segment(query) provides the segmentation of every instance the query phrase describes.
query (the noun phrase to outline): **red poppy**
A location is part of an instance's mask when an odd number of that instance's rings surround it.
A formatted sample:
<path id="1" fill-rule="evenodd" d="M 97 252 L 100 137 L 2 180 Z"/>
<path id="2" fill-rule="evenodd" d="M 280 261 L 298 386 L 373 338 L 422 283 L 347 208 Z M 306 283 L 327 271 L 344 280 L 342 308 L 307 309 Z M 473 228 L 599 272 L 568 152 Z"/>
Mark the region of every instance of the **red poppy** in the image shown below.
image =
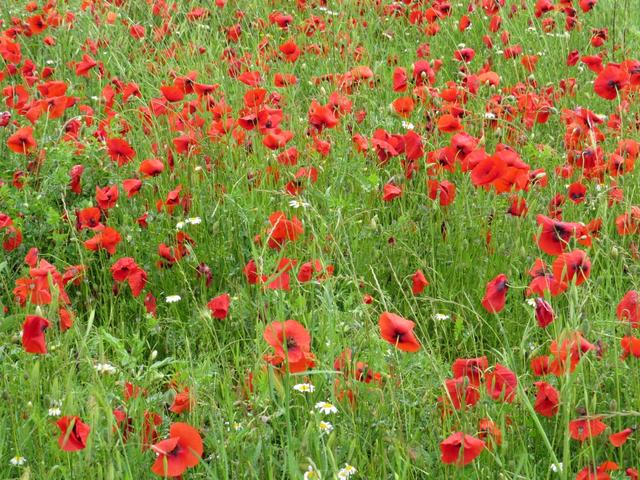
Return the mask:
<path id="1" fill-rule="evenodd" d="M 202 456 L 203 450 L 203 444 L 202 439 L 198 431 L 194 428 L 186 423 L 176 422 L 171 425 L 169 433 L 169 438 L 161 441 L 151 446 L 151 448 L 158 456 L 150 469 L 154 474 L 165 477 L 179 477 L 189 468 L 196 466 L 199 462 Z"/>
<path id="2" fill-rule="evenodd" d="M 114 229 L 110 227 L 96 228 L 97 233 L 94 237 L 84 242 L 85 248 L 92 251 L 97 251 L 103 249 L 107 251 L 111 255 L 115 254 L 116 247 L 121 241 L 122 239 L 119 233 Z"/>
<path id="3" fill-rule="evenodd" d="M 390 183 L 384 185 L 383 190 L 383 195 L 382 197 L 383 201 L 387 202 L 391 201 L 396 198 L 400 197 L 402 194 L 402 188 Z"/>
<path id="4" fill-rule="evenodd" d="M 594 469 L 593 467 L 586 467 L 579 472 L 576 476 L 576 480 L 611 480 L 611 476 L 609 474 L 610 471 L 614 471 L 619 469 L 619 466 L 615 463 L 611 461 L 605 461 Z"/>
<path id="5" fill-rule="evenodd" d="M 543 215 L 537 215 L 537 223 L 542 226 L 542 230 L 537 240 L 538 245 L 542 251 L 550 255 L 558 255 L 563 253 L 569 241 L 577 233 L 578 225 L 574 223 L 561 222 L 547 217 Z"/>
<path id="6" fill-rule="evenodd" d="M 265 360 L 275 366 L 279 366 L 285 363 L 291 373 L 303 372 L 314 365 L 315 356 L 310 351 L 311 338 L 307 330 L 298 322 L 294 320 L 288 320 L 283 322 L 276 321 L 269 324 L 264 330 L 263 337 L 274 349 L 274 355 L 265 355 Z"/>
<path id="7" fill-rule="evenodd" d="M 629 83 L 629 76 L 619 65 L 610 63 L 601 71 L 599 73 L 594 83 L 594 90 L 597 95 L 608 100 L 613 100 L 618 96 L 619 92 L 627 87 Z"/>
<path id="8" fill-rule="evenodd" d="M 607 425 L 602 422 L 598 416 L 593 418 L 581 418 L 576 420 L 572 420 L 569 424 L 569 430 L 571 438 L 583 442 L 590 438 L 598 436 L 606 430 Z"/>
<path id="9" fill-rule="evenodd" d="M 617 306 L 616 311 L 617 318 L 622 321 L 628 321 L 634 329 L 640 327 L 640 294 L 634 290 L 629 290 L 623 297 Z"/>
<path id="10" fill-rule="evenodd" d="M 113 138 L 107 140 L 106 144 L 108 153 L 111 159 L 119 165 L 117 166 L 122 166 L 130 162 L 135 158 L 136 152 L 126 140 L 119 138 Z"/>
<path id="11" fill-rule="evenodd" d="M 8 138 L 7 143 L 8 148 L 14 152 L 21 154 L 28 154 L 33 152 L 37 146 L 33 136 L 33 127 L 23 127 L 18 130 Z"/>
<path id="12" fill-rule="evenodd" d="M 539 327 L 544 328 L 553 322 L 555 318 L 555 315 L 552 307 L 547 301 L 539 297 L 535 299 L 535 314 L 537 323 Z"/>
<path id="13" fill-rule="evenodd" d="M 612 445 L 617 448 L 623 445 L 627 441 L 629 437 L 635 430 L 635 428 L 626 428 L 621 431 L 610 435 L 609 436 L 609 440 Z"/>
<path id="14" fill-rule="evenodd" d="M 270 214 L 269 221 L 272 226 L 271 230 L 269 232 L 268 248 L 276 249 L 281 247 L 287 241 L 295 241 L 304 231 L 302 224 L 295 215 L 289 220 L 283 212 L 278 211 Z"/>
<path id="15" fill-rule="evenodd" d="M 535 411 L 541 415 L 547 417 L 552 417 L 556 415 L 559 409 L 560 399 L 560 394 L 553 386 L 545 382 L 540 381 L 533 383 L 537 389 L 537 394 L 534 406 Z"/>
<path id="16" fill-rule="evenodd" d="M 459 358 L 455 360 L 452 366 L 452 370 L 454 377 L 458 378 L 463 377 L 468 377 L 472 385 L 479 386 L 486 370 L 487 370 L 489 366 L 487 358 L 484 356 L 482 357 L 465 359 Z"/>
<path id="17" fill-rule="evenodd" d="M 500 274 L 487 283 L 485 293 L 482 302 L 483 307 L 490 313 L 499 313 L 504 308 L 506 300 L 506 295 L 509 287 L 507 278 L 505 274 Z"/>
<path id="18" fill-rule="evenodd" d="M 575 279 L 575 284 L 578 286 L 585 282 L 589 277 L 591 267 L 591 263 L 586 253 L 582 250 L 575 250 L 569 253 L 563 253 L 555 259 L 552 266 L 554 277 L 568 283 Z"/>
<path id="19" fill-rule="evenodd" d="M 211 312 L 213 317 L 217 319 L 223 319 L 227 317 L 228 311 L 230 304 L 230 296 L 227 294 L 223 294 L 216 297 L 209 301 L 207 305 Z"/>
<path id="20" fill-rule="evenodd" d="M 475 458 L 479 456 L 486 444 L 481 440 L 463 432 L 456 432 L 440 443 L 441 461 L 445 464 L 456 464 L 460 466 L 466 465 L 472 462 Z"/>
<path id="21" fill-rule="evenodd" d="M 421 346 L 413 332 L 415 323 L 400 316 L 389 312 L 385 312 L 380 315 L 379 322 L 379 326 L 382 338 L 399 349 L 408 352 L 415 352 L 419 350 Z"/>
<path id="22" fill-rule="evenodd" d="M 25 351 L 31 353 L 42 354 L 46 354 L 47 352 L 45 337 L 44 331 L 51 325 L 48 319 L 35 315 L 28 315 L 22 327 L 22 344 Z"/>
<path id="23" fill-rule="evenodd" d="M 69 452 L 81 450 L 86 448 L 86 443 L 91 429 L 88 424 L 83 423 L 79 417 L 75 416 L 63 416 L 56 423 L 61 433 L 58 439 L 58 443 L 61 449 Z"/>
<path id="24" fill-rule="evenodd" d="M 164 164 L 161 159 L 155 158 L 143 160 L 139 166 L 138 171 L 144 175 L 150 177 L 154 177 L 161 174 L 164 170 Z"/>
<path id="25" fill-rule="evenodd" d="M 185 388 L 181 391 L 176 393 L 174 400 L 172 404 L 169 409 L 173 413 L 179 414 L 186 411 L 187 413 L 192 408 L 193 401 L 188 388 Z"/>
<path id="26" fill-rule="evenodd" d="M 515 373 L 506 367 L 500 364 L 496 364 L 492 371 L 485 374 L 485 380 L 487 392 L 494 400 L 501 400 L 510 404 L 515 398 L 518 382 Z"/>
<path id="27" fill-rule="evenodd" d="M 624 360 L 630 355 L 636 358 L 640 358 L 640 338 L 629 336 L 624 336 L 621 340 L 621 347 L 624 352 L 621 358 Z"/>
<path id="28" fill-rule="evenodd" d="M 429 284 L 425 276 L 421 270 L 417 270 L 412 277 L 412 293 L 415 295 L 420 295 L 423 291 Z"/>
<path id="29" fill-rule="evenodd" d="M 477 387 L 469 382 L 466 377 L 458 377 L 460 378 L 446 379 L 445 382 L 445 388 L 447 392 L 447 397 L 441 397 L 437 400 L 450 402 L 453 407 L 457 410 L 461 409 L 463 404 L 468 407 L 475 405 L 480 399 L 480 393 Z"/>
<path id="30" fill-rule="evenodd" d="M 129 257 L 123 257 L 116 261 L 112 266 L 110 270 L 114 281 L 119 282 L 127 281 L 134 297 L 138 297 L 147 284 L 147 273 L 142 268 L 138 266 L 133 258 Z"/>

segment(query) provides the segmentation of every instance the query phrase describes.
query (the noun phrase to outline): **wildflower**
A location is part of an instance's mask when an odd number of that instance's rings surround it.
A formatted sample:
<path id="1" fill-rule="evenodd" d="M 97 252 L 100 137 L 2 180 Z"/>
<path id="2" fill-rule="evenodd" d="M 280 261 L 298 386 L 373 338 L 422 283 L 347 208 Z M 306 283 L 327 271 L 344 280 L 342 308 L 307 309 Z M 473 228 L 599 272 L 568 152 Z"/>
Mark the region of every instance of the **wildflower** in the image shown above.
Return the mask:
<path id="1" fill-rule="evenodd" d="M 320 411 L 324 414 L 327 415 L 331 414 L 336 413 L 338 412 L 337 408 L 332 404 L 327 402 L 319 402 L 315 404 L 315 408 Z"/>
<path id="2" fill-rule="evenodd" d="M 179 295 L 170 295 L 165 298 L 166 303 L 175 303 L 181 300 L 181 296 Z"/>
<path id="3" fill-rule="evenodd" d="M 303 480 L 313 480 L 320 479 L 321 475 L 311 466 L 309 466 L 307 471 L 305 472 L 303 476 Z"/>
<path id="4" fill-rule="evenodd" d="M 197 225 L 201 223 L 202 221 L 200 217 L 190 217 L 185 220 L 185 223 L 193 225 Z"/>
<path id="5" fill-rule="evenodd" d="M 563 470 L 563 464 L 561 462 L 557 463 L 551 464 L 550 469 L 552 471 L 555 473 L 561 473 Z"/>
<path id="6" fill-rule="evenodd" d="M 171 425 L 170 430 L 169 438 L 152 445 L 151 449 L 158 455 L 151 469 L 156 475 L 167 477 L 179 477 L 189 468 L 196 466 L 199 462 L 203 452 L 203 443 L 199 433 L 195 428 L 185 423 L 177 422 Z"/>
<path id="7" fill-rule="evenodd" d="M 57 417 L 61 415 L 61 409 L 58 407 L 52 407 L 48 409 L 48 416 L 55 417 Z"/>
<path id="8" fill-rule="evenodd" d="M 293 386 L 293 389 L 299 392 L 304 393 L 312 393 L 315 389 L 315 388 L 312 384 L 306 383 L 300 383 L 302 384 L 297 384 Z"/>
<path id="9" fill-rule="evenodd" d="M 337 475 L 338 479 L 342 480 L 350 478 L 353 475 L 357 473 L 357 469 L 351 465 L 347 464 L 345 464 L 345 466 L 341 469 L 339 471 Z"/>
<path id="10" fill-rule="evenodd" d="M 25 464 L 27 460 L 25 457 L 18 455 L 17 455 L 10 459 L 10 464 L 14 466 L 21 466 Z"/>
<path id="11" fill-rule="evenodd" d="M 329 434 L 334 429 L 333 425 L 329 422 L 325 421 L 321 421 L 319 424 L 319 428 L 323 434 Z"/>
<path id="12" fill-rule="evenodd" d="M 294 200 L 289 201 L 289 206 L 296 209 L 299 208 L 306 208 L 310 206 L 310 204 L 304 201 L 294 199 Z"/>
<path id="13" fill-rule="evenodd" d="M 450 318 L 450 316 L 446 314 L 437 313 L 433 315 L 434 320 L 444 321 L 445 320 L 449 320 Z"/>
<path id="14" fill-rule="evenodd" d="M 103 374 L 112 374 L 116 373 L 117 369 L 115 367 L 108 363 L 99 363 L 94 366 L 94 367 L 97 372 Z"/>

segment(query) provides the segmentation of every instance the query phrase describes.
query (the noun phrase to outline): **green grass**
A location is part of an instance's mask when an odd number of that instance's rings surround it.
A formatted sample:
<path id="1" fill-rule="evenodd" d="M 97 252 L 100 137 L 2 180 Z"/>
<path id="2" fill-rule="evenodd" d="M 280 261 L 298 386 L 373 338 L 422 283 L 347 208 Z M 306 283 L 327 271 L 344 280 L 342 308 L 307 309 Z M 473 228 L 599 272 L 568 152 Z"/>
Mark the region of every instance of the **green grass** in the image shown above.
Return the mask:
<path id="1" fill-rule="evenodd" d="M 567 159 L 560 111 L 579 106 L 610 116 L 619 105 L 593 93 L 594 72 L 565 65 L 568 52 L 578 48 L 583 55 L 604 50 L 612 62 L 636 57 L 640 44 L 640 10 L 630 2 L 601 0 L 592 12 L 578 15 L 583 28 L 563 36 L 563 16 L 557 11 L 546 16 L 558 19 L 557 35 L 544 35 L 532 7 L 510 18 L 503 11 L 503 28 L 526 54 L 541 53 L 531 93 L 567 78 L 576 78 L 576 97 L 558 97 L 548 123 L 527 128 L 517 116 L 512 125 L 521 141 L 508 137 L 509 122 L 492 131 L 483 120 L 488 99 L 530 77 L 518 60 L 508 60 L 482 47 L 486 24 L 480 11 L 471 14 L 472 30 L 460 33 L 456 22 L 467 9 L 453 1 L 453 16 L 440 20 L 441 33 L 430 38 L 402 17 L 390 18 L 371 2 L 330 2 L 334 16 L 313 5 L 298 10 L 294 2 L 231 2 L 220 10 L 211 2 L 182 0 L 168 19 L 173 35 L 154 41 L 152 29 L 164 23 L 145 2 L 131 0 L 81 11 L 78 0 L 58 4 L 60 14 L 75 13 L 73 24 L 18 39 L 24 58 L 32 59 L 40 72 L 51 60 L 55 79 L 68 82 L 67 93 L 95 110 L 94 124 L 80 128 L 81 153 L 62 139 L 65 123 L 80 113 L 75 105 L 60 119 L 39 118 L 33 135 L 47 156 L 39 171 L 28 173 L 27 159 L 5 147 L 13 126 L 0 130 L 0 208 L 23 230 L 23 245 L 0 258 L 0 303 L 8 309 L 0 319 L 0 479 L 149 479 L 155 455 L 141 446 L 145 411 L 162 415 L 158 438 L 164 438 L 172 421 L 183 421 L 200 429 L 205 445 L 204 459 L 183 478 L 296 479 L 311 467 L 330 479 L 348 462 L 362 479 L 519 479 L 574 478 L 579 470 L 612 460 L 622 468 L 639 467 L 640 444 L 635 433 L 621 449 L 612 448 L 605 436 L 638 423 L 640 388 L 637 359 L 620 360 L 620 338 L 634 333 L 614 316 L 616 305 L 628 290 L 640 288 L 640 265 L 631 253 L 639 235 L 618 236 L 614 218 L 640 203 L 638 171 L 616 178 L 625 200 L 609 208 L 607 193 L 614 180 L 606 175 L 601 186 L 590 180 L 585 203 L 563 205 L 564 221 L 603 220 L 601 232 L 587 251 L 594 265 L 588 282 L 550 300 L 558 318 L 545 330 L 537 327 L 533 309 L 524 301 L 529 269 L 538 255 L 551 262 L 535 243 L 537 212 L 546 214 L 549 201 L 574 181 L 553 174 Z M 350 138 L 357 132 L 369 138 L 377 128 L 404 134 L 403 120 L 388 107 L 401 94 L 392 92 L 392 57 L 410 73 L 417 45 L 428 41 L 432 59 L 443 59 L 435 87 L 460 79 L 452 53 L 462 43 L 477 50 L 468 70 L 477 72 L 489 57 L 502 80 L 498 88 L 482 86 L 466 105 L 465 131 L 483 140 L 488 153 L 499 143 L 509 143 L 530 166 L 547 170 L 549 186 L 522 192 L 530 211 L 524 218 L 508 216 L 509 196 L 474 188 L 467 173 L 438 173 L 458 187 L 454 203 L 444 208 L 428 198 L 425 162 L 412 180 L 406 180 L 398 158 L 379 168 L 374 152 L 357 153 Z M 166 148 L 178 134 L 164 117 L 155 118 L 146 133 L 138 111 L 178 76 L 195 70 L 201 83 L 217 84 L 236 119 L 248 87 L 230 77 L 221 58 L 226 46 L 247 57 L 249 70 L 262 70 L 267 92 L 280 92 L 284 129 L 292 130 L 300 156 L 297 167 L 280 166 L 257 132 L 246 132 L 252 148 L 239 147 L 230 135 L 218 143 L 205 137 L 213 114 L 197 111 L 204 120 L 199 154 L 175 155 L 176 169 L 144 181 L 139 195 L 127 200 L 120 183 L 136 176 L 139 161 L 157 156 L 166 161 Z M 506 404 L 484 395 L 476 406 L 443 415 L 438 401 L 455 359 L 484 356 L 515 371 L 519 384 L 515 402 Z M 20 307 L 12 297 L 16 279 L 29 275 L 23 257 L 32 246 L 62 273 L 71 264 L 87 267 L 82 285 L 67 288 L 76 317 L 74 327 L 62 334 L 55 324 L 58 304 Z M 602 359 L 589 351 L 571 375 L 544 378 L 561 392 L 560 413 L 549 420 L 534 413 L 535 388 L 529 362 L 533 356 L 547 354 L 554 338 L 577 329 L 592 343 L 602 341 Z M 328 157 L 320 156 L 308 134 L 307 112 L 312 98 L 324 105 L 337 86 L 311 81 L 319 75 L 346 72 L 358 65 L 368 65 L 374 73 L 375 86 L 361 85 L 348 95 L 354 109 L 368 112 L 360 125 L 350 113 L 319 137 L 332 143 Z M 271 349 L 261 336 L 268 322 L 295 318 L 310 331 L 317 366 L 301 374 L 279 374 L 263 360 Z M 120 197 L 105 223 L 121 232 L 123 240 L 114 255 L 86 250 L 82 244 L 93 234 L 75 229 L 75 211 L 95 205 L 95 186 L 120 185 Z M 131 127 L 124 136 L 138 153 L 133 163 L 117 168 L 93 133 L 106 116 L 101 93 L 112 77 L 139 85 L 141 95 L 124 104 L 117 98 L 108 132 L 116 138 L 124 125 Z M 253 258 L 261 273 L 270 274 L 284 257 L 303 262 L 315 259 L 336 269 L 330 278 L 298 285 L 293 269 L 290 292 L 270 290 L 248 284 L 241 269 Z M 503 442 L 463 468 L 441 464 L 439 443 L 456 430 L 476 436 L 481 418 L 490 418 L 503 432 Z M 346 347 L 383 377 L 382 386 L 351 381 L 356 405 L 337 397 L 333 362 Z M 421 351 L 404 353 L 381 339 L 377 319 L 386 310 L 414 320 Z M 57 404 L 63 415 L 77 415 L 92 428 L 86 449 L 67 453 L 58 448 L 56 418 L 47 413 Z M 305 233 L 279 251 L 267 248 L 268 217 L 277 209 L 301 219 Z M 135 299 L 125 284 L 114 294 L 110 266 L 120 257 L 132 257 L 148 274 L 146 293 Z M 19 339 L 26 314 L 40 314 L 55 323 L 45 332 L 49 354 L 26 354 Z M 428 128 L 437 118 L 433 108 L 419 103 L 409 118 L 428 152 L 449 145 L 450 136 Z M 177 222 L 200 216 L 202 223 L 183 227 L 194 241 L 188 255 L 170 268 L 158 268 L 158 246 L 176 244 Z M 568 439 L 568 422 L 580 416 L 576 408 L 603 415 L 610 430 L 584 444 Z M 317 43 L 327 53 L 305 53 L 293 64 L 255 54 L 264 39 L 275 50 L 290 37 L 302 47 Z M 506 308 L 497 315 L 488 314 L 481 305 L 485 284 L 501 272 L 511 279 Z M 637 92 L 622 115 L 622 133 L 607 132 L 602 151 L 612 153 L 621 137 L 639 140 Z M 284 187 L 301 166 L 315 166 L 319 178 L 299 196 L 309 206 L 293 209 Z M 88 39 L 101 45 L 91 56 L 105 64 L 106 76 L 77 77 L 68 62 L 81 60 Z M 154 205 L 178 185 L 192 198 L 190 211 L 157 212 Z M 170 382 L 189 388 L 195 403 L 190 411 L 178 415 L 168 410 L 175 395 Z M 224 292 L 233 297 L 227 319 L 211 319 L 206 302 Z M 0 9 L 5 29 L 14 17 L 27 18 L 26 1 L 14 0 Z M 134 423 L 126 442 L 115 427 L 114 408 L 124 408 Z M 327 29 L 308 38 L 297 27 L 313 14 L 325 19 Z M 267 23 L 273 9 L 294 15 L 289 33 Z M 392 179 L 403 185 L 404 195 L 390 203 L 381 201 L 383 185 Z M 68 191 L 69 169 L 84 164 L 81 196 Z M 411 295 L 411 275 L 420 268 L 431 283 L 422 295 Z M 590 28 L 608 28 L 610 38 L 601 50 L 589 46 Z M 282 89 L 272 87 L 274 72 L 295 73 L 300 84 Z M 124 381 L 146 389 L 146 396 L 124 402 Z M 207 19 L 188 23 L 184 14 L 199 5 L 211 9 Z M 223 28 L 240 22 L 241 41 L 227 45 Z M 147 39 L 133 40 L 123 22 L 146 26 Z M 148 291 L 158 299 L 157 317 L 146 314 L 143 299 Z M 324 417 L 313 406 L 325 400 L 337 405 L 338 413 Z M 214 278 L 209 287 L 196 272 L 199 264 L 208 264 Z M 10 185 L 16 170 L 26 172 L 23 190 Z M 101 374 L 94 368 L 99 362 L 115 366 L 115 374 Z M 291 388 L 306 381 L 316 390 L 304 395 Z M 20 76 L 5 77 L 0 88 L 24 83 Z M 323 435 L 318 427 L 321 420 L 331 421 L 335 430 Z M 135 219 L 149 211 L 149 229 L 141 229 Z M 549 469 L 555 458 L 565 466 L 561 475 Z M 21 467 L 9 463 L 16 454 L 28 459 Z M 106 12 L 116 12 L 118 21 L 105 25 Z M 254 391 L 247 395 L 245 384 L 251 371 Z M 12 110 L 13 118 L 22 126 L 29 123 Z M 43 45 L 47 34 L 56 40 L 55 46 Z M 182 297 L 177 303 L 164 302 L 171 294 Z M 489 229 L 493 238 L 489 249 L 484 242 Z M 365 293 L 374 297 L 370 305 L 362 303 Z M 277 181 L 266 168 L 279 168 Z"/>

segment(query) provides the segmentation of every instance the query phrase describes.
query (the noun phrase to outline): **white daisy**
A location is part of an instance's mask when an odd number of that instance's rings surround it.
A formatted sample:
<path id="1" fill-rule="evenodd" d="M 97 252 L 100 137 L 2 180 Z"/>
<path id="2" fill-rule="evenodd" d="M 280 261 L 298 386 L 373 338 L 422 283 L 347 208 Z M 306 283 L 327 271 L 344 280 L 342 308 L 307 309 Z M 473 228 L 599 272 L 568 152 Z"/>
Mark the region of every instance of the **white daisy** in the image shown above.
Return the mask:
<path id="1" fill-rule="evenodd" d="M 17 455 L 10 459 L 10 464 L 14 466 L 20 466 L 24 465 L 27 461 L 28 460 L 24 457 L 19 455 Z"/>
<path id="2" fill-rule="evenodd" d="M 326 415 L 333 414 L 338 412 L 338 410 L 333 404 L 326 402 L 319 402 L 315 404 L 315 408 L 320 411 L 324 414 Z"/>
<path id="3" fill-rule="evenodd" d="M 334 429 L 333 425 L 329 422 L 325 421 L 320 421 L 319 424 L 319 428 L 322 434 L 329 434 Z"/>
<path id="4" fill-rule="evenodd" d="M 337 475 L 340 480 L 347 479 L 353 475 L 357 473 L 357 469 L 351 465 L 345 463 L 345 467 L 344 467 L 339 471 Z"/>
<path id="5" fill-rule="evenodd" d="M 293 386 L 293 389 L 299 392 L 304 393 L 309 393 L 314 392 L 315 388 L 312 384 L 306 383 L 300 383 L 302 384 L 297 384 Z"/>
<path id="6" fill-rule="evenodd" d="M 181 296 L 179 295 L 170 295 L 165 298 L 165 302 L 168 303 L 175 303 L 181 300 Z"/>

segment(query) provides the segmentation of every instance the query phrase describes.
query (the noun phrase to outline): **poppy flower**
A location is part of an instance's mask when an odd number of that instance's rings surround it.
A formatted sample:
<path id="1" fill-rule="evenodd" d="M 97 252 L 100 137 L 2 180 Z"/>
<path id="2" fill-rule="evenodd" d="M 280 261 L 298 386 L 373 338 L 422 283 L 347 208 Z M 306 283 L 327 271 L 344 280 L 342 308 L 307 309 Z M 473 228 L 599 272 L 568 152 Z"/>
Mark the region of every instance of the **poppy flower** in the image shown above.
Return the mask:
<path id="1" fill-rule="evenodd" d="M 632 336 L 624 336 L 621 340 L 621 347 L 624 352 L 620 359 L 624 360 L 630 355 L 636 358 L 640 358 L 640 339 Z"/>
<path id="2" fill-rule="evenodd" d="M 534 410 L 541 415 L 547 417 L 552 417 L 556 415 L 559 409 L 560 395 L 558 391 L 551 385 L 545 382 L 540 381 L 534 383 L 537 390 L 537 394 L 534 406 Z"/>
<path id="3" fill-rule="evenodd" d="M 28 315 L 22 327 L 22 344 L 25 351 L 30 353 L 43 354 L 47 353 L 44 331 L 51 325 L 48 319 L 35 315 Z"/>
<path id="4" fill-rule="evenodd" d="M 593 418 L 581 418 L 576 420 L 572 420 L 569 424 L 569 430 L 571 438 L 583 442 L 590 438 L 598 436 L 606 430 L 607 425 L 602 422 L 598 416 Z"/>
<path id="5" fill-rule="evenodd" d="M 619 469 L 619 467 L 615 462 L 609 461 L 605 461 L 594 469 L 593 467 L 586 467 L 579 472 L 576 476 L 576 480 L 611 480 L 611 476 L 609 474 L 610 471 L 614 471 Z"/>
<path id="6" fill-rule="evenodd" d="M 617 306 L 616 311 L 616 315 L 619 320 L 630 322 L 632 328 L 638 328 L 640 325 L 640 294 L 634 290 L 629 290 L 623 297 Z"/>
<path id="7" fill-rule="evenodd" d="M 107 151 L 110 158 L 120 166 L 125 165 L 130 162 L 135 158 L 136 154 L 135 150 L 132 147 L 126 140 L 119 138 L 111 138 L 106 141 Z"/>
<path id="8" fill-rule="evenodd" d="M 107 251 L 111 255 L 115 254 L 116 247 L 121 241 L 122 239 L 119 233 L 114 229 L 110 227 L 103 227 L 95 230 L 97 231 L 95 236 L 84 242 L 84 246 L 89 250 L 96 251 L 103 249 Z"/>
<path id="9" fill-rule="evenodd" d="M 184 388 L 183 390 L 175 394 L 174 400 L 172 404 L 169 408 L 170 411 L 174 413 L 179 414 L 186 411 L 186 412 L 190 411 L 193 401 L 188 388 Z"/>
<path id="10" fill-rule="evenodd" d="M 379 322 L 379 326 L 382 338 L 399 349 L 408 352 L 416 352 L 422 347 L 414 335 L 413 331 L 415 323 L 400 316 L 389 312 L 384 312 L 380 315 Z"/>
<path id="11" fill-rule="evenodd" d="M 540 235 L 537 238 L 537 243 L 541 250 L 550 255 L 558 255 L 563 253 L 570 239 L 575 235 L 578 228 L 577 224 L 558 221 L 539 214 L 536 218 L 538 223 L 542 228 Z"/>
<path id="12" fill-rule="evenodd" d="M 274 366 L 279 366 L 284 363 L 288 366 L 289 372 L 294 373 L 303 372 L 314 365 L 314 357 L 310 350 L 311 337 L 306 329 L 298 322 L 294 320 L 288 320 L 283 322 L 276 321 L 269 324 L 264 330 L 263 337 L 274 349 L 274 355 L 268 355 L 264 358 Z"/>
<path id="13" fill-rule="evenodd" d="M 483 357 L 463 359 L 465 358 L 459 358 L 454 361 L 452 367 L 452 372 L 455 378 L 468 377 L 472 385 L 479 386 L 486 370 L 488 369 L 489 365 L 486 356 L 481 356 Z"/>
<path id="14" fill-rule="evenodd" d="M 272 226 L 271 230 L 269 232 L 269 239 L 268 244 L 269 248 L 276 249 L 280 248 L 287 241 L 295 241 L 304 231 L 302 224 L 295 215 L 291 219 L 287 219 L 285 213 L 278 211 L 270 214 L 269 221 Z"/>
<path id="15" fill-rule="evenodd" d="M 202 439 L 198 431 L 190 425 L 180 422 L 176 422 L 171 425 L 168 438 L 157 443 L 150 447 L 158 455 L 150 470 L 155 474 L 164 477 L 179 477 L 189 468 L 196 466 L 199 462 L 203 453 L 203 444 Z"/>
<path id="16" fill-rule="evenodd" d="M 554 321 L 555 315 L 552 307 L 547 301 L 539 297 L 535 299 L 535 315 L 537 323 L 540 328 L 545 328 Z"/>
<path id="17" fill-rule="evenodd" d="M 402 189 L 394 184 L 389 183 L 384 185 L 383 190 L 383 194 L 382 198 L 384 202 L 389 202 L 396 198 L 400 197 L 402 194 Z"/>
<path id="18" fill-rule="evenodd" d="M 417 270 L 412 277 L 412 292 L 414 295 L 418 295 L 422 293 L 425 288 L 429 285 L 429 283 L 421 270 Z"/>
<path id="19" fill-rule="evenodd" d="M 151 159 L 143 160 L 139 166 L 138 171 L 144 175 L 150 177 L 154 177 L 161 174 L 164 170 L 164 164 L 161 159 L 156 158 Z"/>
<path id="20" fill-rule="evenodd" d="M 634 428 L 626 428 L 621 431 L 608 436 L 609 440 L 612 445 L 617 448 L 623 445 L 627 441 L 629 437 L 635 430 Z"/>
<path id="21" fill-rule="evenodd" d="M 608 64 L 598 75 L 594 83 L 594 90 L 597 95 L 608 100 L 613 100 L 618 96 L 619 92 L 628 86 L 629 82 L 629 76 L 618 64 Z"/>
<path id="22" fill-rule="evenodd" d="M 479 420 L 478 429 L 478 436 L 481 440 L 485 441 L 489 440 L 491 443 L 487 447 L 490 451 L 493 445 L 499 446 L 502 445 L 502 432 L 495 422 L 488 418 L 483 418 Z"/>
<path id="23" fill-rule="evenodd" d="M 475 458 L 479 456 L 486 444 L 481 440 L 463 432 L 456 432 L 440 443 L 441 461 L 445 464 L 456 464 L 460 466 L 466 465 L 472 462 Z"/>
<path id="24" fill-rule="evenodd" d="M 18 130 L 8 138 L 7 143 L 8 148 L 12 151 L 21 154 L 28 154 L 33 152 L 37 146 L 33 136 L 33 127 L 23 127 Z"/>
<path id="25" fill-rule="evenodd" d="M 216 297 L 209 301 L 207 305 L 211 312 L 213 317 L 217 319 L 223 319 L 227 317 L 228 311 L 230 304 L 230 296 L 227 294 L 223 294 Z"/>
<path id="26" fill-rule="evenodd" d="M 124 257 L 117 260 L 112 266 L 110 270 L 114 281 L 119 282 L 127 281 L 134 297 L 138 297 L 147 284 L 147 273 L 142 268 L 138 266 L 133 258 L 129 257 Z"/>
<path id="27" fill-rule="evenodd" d="M 569 253 L 563 253 L 555 259 L 552 266 L 554 277 L 568 283 L 575 279 L 576 286 L 582 285 L 590 276 L 591 263 L 585 251 L 577 249 Z"/>
<path id="28" fill-rule="evenodd" d="M 485 380 L 487 392 L 494 400 L 501 400 L 507 403 L 511 403 L 515 398 L 518 382 L 515 373 L 506 367 L 500 364 L 496 364 L 492 371 L 485 374 Z"/>
<path id="29" fill-rule="evenodd" d="M 452 133 L 457 131 L 462 130 L 463 126 L 457 118 L 450 114 L 444 114 L 438 118 L 437 125 L 438 130 L 444 133 Z"/>
<path id="30" fill-rule="evenodd" d="M 498 313 L 504 308 L 506 300 L 506 294 L 509 288 L 507 276 L 503 274 L 500 274 L 487 283 L 485 293 L 482 302 L 483 307 L 490 313 Z"/>
<path id="31" fill-rule="evenodd" d="M 56 423 L 61 433 L 58 439 L 58 443 L 61 449 L 68 452 L 77 451 L 86 448 L 86 444 L 90 431 L 90 426 L 82 422 L 80 418 L 76 416 L 63 416 Z"/>
<path id="32" fill-rule="evenodd" d="M 457 377 L 459 378 L 447 379 L 445 380 L 444 385 L 447 392 L 447 397 L 441 397 L 437 400 L 450 402 L 453 407 L 457 410 L 461 409 L 463 405 L 470 407 L 475 405 L 480 399 L 480 393 L 476 385 L 471 384 L 466 377 Z"/>

